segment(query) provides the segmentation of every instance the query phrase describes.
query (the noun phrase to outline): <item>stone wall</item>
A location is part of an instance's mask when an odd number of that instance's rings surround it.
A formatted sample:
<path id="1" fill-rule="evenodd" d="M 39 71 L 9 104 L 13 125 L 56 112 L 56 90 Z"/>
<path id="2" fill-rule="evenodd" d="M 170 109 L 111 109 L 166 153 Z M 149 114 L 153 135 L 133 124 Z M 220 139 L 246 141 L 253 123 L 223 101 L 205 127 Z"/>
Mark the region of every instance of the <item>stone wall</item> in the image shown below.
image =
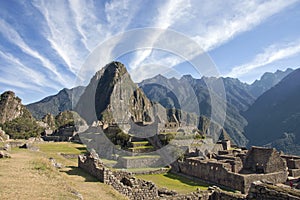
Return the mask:
<path id="1" fill-rule="evenodd" d="M 194 200 L 198 199 L 205 200 L 238 200 L 247 199 L 252 200 L 256 199 L 283 200 L 287 199 L 294 200 L 300 200 L 300 192 L 295 190 L 290 190 L 272 185 L 273 189 L 265 186 L 267 185 L 260 182 L 254 182 L 258 179 L 263 179 L 269 182 L 277 182 L 286 176 L 286 174 L 280 173 L 242 175 L 228 172 L 226 168 L 226 164 L 223 165 L 219 163 L 210 163 L 202 164 L 204 163 L 194 161 L 189 163 L 181 163 L 179 164 L 182 170 L 187 174 L 210 181 L 219 179 L 221 184 L 241 191 L 245 193 L 249 191 L 247 196 L 243 194 L 227 192 L 222 190 L 217 187 L 211 187 L 206 191 L 199 190 L 188 194 L 179 194 L 174 191 L 169 191 L 165 189 L 160 189 L 156 187 L 156 185 L 151 182 L 135 178 L 132 174 L 125 171 L 113 171 L 105 167 L 101 161 L 94 154 L 90 154 L 83 156 L 79 156 L 78 162 L 78 166 L 86 171 L 100 181 L 111 186 L 120 193 L 134 200 L 145 199 L 185 199 Z M 193 168 L 188 168 L 189 165 Z"/>
<path id="2" fill-rule="evenodd" d="M 210 197 L 210 199 L 208 200 L 242 200 L 246 199 L 246 195 L 237 193 L 228 192 L 220 189 L 221 188 L 215 187 L 214 186 L 214 191 Z"/>
<path id="3" fill-rule="evenodd" d="M 152 156 L 154 157 L 143 157 L 137 158 L 131 157 L 127 158 L 121 157 L 118 158 L 118 167 L 127 168 L 140 168 L 153 167 L 157 167 L 161 162 L 160 157 L 156 156 L 158 157 Z"/>
<path id="4" fill-rule="evenodd" d="M 281 157 L 286 160 L 287 165 L 289 173 L 289 176 L 296 177 L 300 176 L 300 157 L 296 156 L 282 155 Z"/>
<path id="5" fill-rule="evenodd" d="M 90 174 L 95 177 L 100 181 L 111 186 L 120 193 L 126 196 L 130 199 L 138 200 L 147 199 L 162 199 L 166 200 L 170 199 L 187 200 L 215 200 L 210 196 L 215 192 L 215 188 L 211 188 L 206 191 L 198 190 L 194 192 L 186 194 L 179 194 L 174 191 L 170 191 L 166 189 L 159 189 L 156 185 L 151 182 L 140 179 L 135 178 L 132 174 L 125 171 L 113 171 L 105 167 L 101 161 L 96 156 L 92 154 L 87 155 L 78 157 L 78 167 L 86 171 Z"/>
<path id="6" fill-rule="evenodd" d="M 300 175 L 300 169 L 289 169 L 289 176 L 295 177 L 299 177 Z"/>
<path id="7" fill-rule="evenodd" d="M 78 162 L 78 166 L 86 171 L 95 177 L 99 180 L 104 183 L 112 186 L 116 190 L 122 194 L 132 199 L 158 199 L 158 190 L 156 186 L 152 182 L 146 181 L 133 177 L 130 173 L 119 171 L 112 171 L 107 168 L 97 159 L 90 154 L 85 156 L 79 156 Z"/>
<path id="8" fill-rule="evenodd" d="M 287 162 L 288 168 L 296 169 L 300 169 L 300 159 L 291 159 L 287 160 Z"/>
<path id="9" fill-rule="evenodd" d="M 244 164 L 244 169 L 255 173 L 271 173 L 279 171 L 285 171 L 287 166 L 285 161 L 276 150 L 272 148 L 256 147 L 250 147 L 252 148 L 248 151 Z"/>
<path id="10" fill-rule="evenodd" d="M 214 162 L 212 160 L 208 161 L 190 158 L 185 160 L 184 162 L 178 162 L 179 169 L 181 173 L 182 173 L 202 179 L 211 182 L 233 189 L 241 191 L 243 193 L 247 193 L 249 189 L 252 182 L 259 180 L 265 180 L 274 183 L 281 183 L 286 181 L 287 177 L 287 171 L 283 171 L 266 174 L 239 174 L 232 172 L 232 167 L 230 163 L 226 162 L 222 162 L 218 161 Z"/>
<path id="11" fill-rule="evenodd" d="M 137 175 L 148 175 L 159 174 L 163 174 L 168 172 L 169 171 L 171 170 L 168 168 L 161 168 L 159 169 L 154 170 L 148 171 L 150 170 L 144 171 L 137 171 L 132 173 L 132 174 Z"/>
<path id="12" fill-rule="evenodd" d="M 292 190 L 288 188 L 284 188 L 271 185 L 271 186 L 263 183 L 259 181 L 252 183 L 248 196 L 247 197 L 248 200 L 300 200 L 300 192 L 296 190 Z"/>

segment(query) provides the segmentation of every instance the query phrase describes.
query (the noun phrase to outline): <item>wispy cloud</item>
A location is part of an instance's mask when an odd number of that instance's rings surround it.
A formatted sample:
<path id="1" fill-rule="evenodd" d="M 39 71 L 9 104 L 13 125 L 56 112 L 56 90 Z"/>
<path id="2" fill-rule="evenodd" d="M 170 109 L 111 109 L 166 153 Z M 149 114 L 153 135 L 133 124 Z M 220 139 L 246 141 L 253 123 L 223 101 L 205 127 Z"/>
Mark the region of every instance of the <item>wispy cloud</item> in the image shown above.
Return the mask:
<path id="1" fill-rule="evenodd" d="M 40 61 L 41 65 L 41 67 L 44 67 L 51 73 L 56 77 L 52 79 L 56 79 L 58 80 L 62 83 L 66 83 L 66 79 L 62 77 L 62 76 L 58 71 L 55 66 L 50 60 L 43 56 L 38 52 L 30 47 L 25 42 L 16 30 L 4 21 L 5 20 L 0 19 L 0 31 L 3 35 L 9 41 L 20 48 L 23 52 Z"/>
<path id="2" fill-rule="evenodd" d="M 210 50 L 219 46 L 223 44 L 233 38 L 237 35 L 243 32 L 248 31 L 252 29 L 256 26 L 260 24 L 268 18 L 273 15 L 281 11 L 287 7 L 297 2 L 297 0 L 286 1 L 284 0 L 272 0 L 270 1 L 261 2 L 259 1 L 232 1 L 224 7 L 224 4 L 216 4 L 215 7 L 209 7 L 213 10 L 210 12 L 203 12 L 208 15 L 197 16 L 197 18 L 206 17 L 208 18 L 203 22 L 205 23 L 196 24 L 197 30 L 199 31 L 198 34 L 193 37 L 202 47 L 206 51 Z M 211 19 L 215 17 L 217 19 Z"/>
<path id="3" fill-rule="evenodd" d="M 159 28 L 163 30 L 168 28 L 179 19 L 188 13 L 188 10 L 190 7 L 189 1 L 179 0 L 174 1 L 170 0 L 165 2 L 165 4 L 160 7 L 158 11 L 158 15 L 154 20 L 152 26 L 155 27 Z M 144 41 L 141 41 L 149 45 L 148 49 L 142 50 L 137 51 L 135 56 L 130 64 L 130 67 L 134 69 L 138 67 L 144 62 L 146 58 L 150 56 L 153 50 L 151 48 L 164 31 L 156 31 L 158 32 L 154 32 L 151 36 L 147 36 L 145 39 L 149 41 L 142 40 Z M 165 65 L 167 63 L 162 63 L 162 59 L 161 61 L 161 65 Z"/>
<path id="4" fill-rule="evenodd" d="M 46 29 L 44 28 L 45 32 L 44 33 L 45 38 L 50 42 L 51 46 L 65 63 L 69 72 L 76 74 L 77 71 L 81 66 L 84 60 L 84 57 L 88 55 L 89 51 L 78 39 L 78 34 L 84 35 L 82 31 L 78 33 L 78 31 L 73 27 L 77 27 L 81 31 L 80 19 L 75 17 L 77 21 L 74 21 L 72 17 L 72 13 L 67 3 L 63 1 L 55 2 L 57 1 L 37 1 L 33 4 L 40 12 L 44 16 Z"/>
<path id="5" fill-rule="evenodd" d="M 211 51 L 228 42 L 243 33 L 253 30 L 273 16 L 299 1 L 295 0 L 272 0 L 268 1 L 260 0 L 249 1 L 239 0 L 229 0 L 225 2 L 216 0 L 195 1 L 191 0 L 144 1 L 140 0 L 112 0 L 106 1 L 74 0 L 58 1 L 34 0 L 29 3 L 23 3 L 7 1 L 6 6 L 14 7 L 21 14 L 12 13 L 3 6 L 3 12 L 0 12 L 0 41 L 4 40 L 5 45 L 2 49 L 0 64 L 4 63 L 8 66 L 17 66 L 5 69 L 7 74 L 12 74 L 13 69 L 18 69 L 21 76 L 25 76 L 31 79 L 38 76 L 32 85 L 42 88 L 48 85 L 49 88 L 70 87 L 75 83 L 71 80 L 79 75 L 86 79 L 90 78 L 96 71 L 118 56 L 118 51 L 122 45 L 132 45 L 132 51 L 135 47 L 146 47 L 139 48 L 124 60 L 137 80 L 141 80 L 157 73 L 161 73 L 170 68 L 181 63 L 184 59 L 175 56 L 166 49 L 160 49 L 160 52 L 152 47 L 158 44 L 165 37 L 166 29 L 177 31 L 192 39 L 206 51 Z M 281 49 L 286 49 L 285 53 L 276 52 L 280 48 L 267 49 L 263 54 L 274 55 L 274 58 L 255 57 L 252 62 L 239 66 L 231 71 L 235 74 L 241 73 L 239 67 L 251 70 L 251 66 L 257 66 L 264 63 L 271 62 L 298 51 L 295 44 L 289 43 L 290 50 L 287 46 L 280 46 Z M 126 31 L 148 27 L 160 28 L 160 31 L 134 38 L 119 37 L 114 41 L 107 42 L 112 36 L 121 35 Z M 195 52 L 196 45 L 183 55 L 189 59 L 203 52 Z M 89 56 L 99 44 L 106 46 L 91 58 Z M 181 48 L 185 45 L 176 40 L 177 48 Z M 28 79 L 19 79 L 26 84 Z M 87 66 L 86 74 L 80 72 L 85 70 Z M 6 78 L 2 78 L 3 85 Z M 38 72 L 34 73 L 39 65 Z"/>
<path id="6" fill-rule="evenodd" d="M 216 48 L 229 41 L 241 33 L 252 30 L 255 27 L 262 23 L 271 16 L 283 10 L 298 1 L 296 0 L 289 1 L 281 0 L 275 0 L 263 2 L 257 1 L 229 1 L 225 3 L 216 1 L 207 1 L 202 4 L 192 1 L 179 1 L 181 0 L 175 2 L 171 1 L 160 7 L 158 17 L 155 18 L 154 26 L 162 28 L 169 28 L 180 31 L 193 39 L 202 47 L 205 52 Z M 139 67 L 140 65 L 149 64 L 149 57 L 154 57 L 151 48 L 143 51 L 138 51 L 130 63 L 130 67 L 135 68 Z M 149 38 L 152 42 L 153 45 L 160 35 L 156 34 Z M 161 65 L 165 65 L 164 60 L 156 56 L 156 63 L 160 63 Z M 191 50 L 192 56 L 198 56 Z M 175 65 L 180 63 L 174 63 Z"/>
<path id="7" fill-rule="evenodd" d="M 230 73 L 229 73 L 225 76 L 233 77 L 237 77 L 250 73 L 255 70 L 259 68 L 275 62 L 295 55 L 300 54 L 300 40 L 297 40 L 299 41 L 282 44 L 276 44 L 272 45 L 267 48 L 260 54 L 256 55 L 254 59 L 248 63 L 233 67 Z"/>
<path id="8" fill-rule="evenodd" d="M 41 86 L 45 86 L 46 82 L 44 75 L 38 72 L 37 72 L 26 66 L 17 58 L 16 58 L 10 54 L 6 53 L 5 53 L 2 51 L 0 51 L 0 57 L 8 62 L 9 62 L 10 65 L 2 69 L 9 73 L 12 72 L 17 73 L 15 72 L 19 72 L 25 75 L 26 76 L 22 76 L 22 78 L 33 81 L 38 85 Z M 15 81 L 13 80 L 9 80 L 13 83 L 15 83 Z"/>

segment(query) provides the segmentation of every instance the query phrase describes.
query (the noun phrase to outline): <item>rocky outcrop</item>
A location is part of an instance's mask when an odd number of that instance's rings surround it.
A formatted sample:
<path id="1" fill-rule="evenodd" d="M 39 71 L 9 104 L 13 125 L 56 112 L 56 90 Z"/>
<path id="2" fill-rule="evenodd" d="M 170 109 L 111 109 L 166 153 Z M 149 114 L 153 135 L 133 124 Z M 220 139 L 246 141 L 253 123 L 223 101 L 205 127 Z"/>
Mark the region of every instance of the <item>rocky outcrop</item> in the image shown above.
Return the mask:
<path id="1" fill-rule="evenodd" d="M 0 95 L 0 124 L 5 124 L 3 123 L 11 121 L 28 113 L 27 109 L 22 105 L 21 100 L 21 99 L 16 96 L 14 92 L 10 91 L 7 91 Z"/>
<path id="2" fill-rule="evenodd" d="M 77 105 L 75 110 L 91 125 L 94 121 L 101 121 L 109 124 L 127 122 L 129 118 L 134 122 L 150 122 L 153 120 L 151 116 L 153 111 L 151 109 L 152 105 L 150 101 L 131 79 L 131 78 L 124 65 L 118 62 L 112 62 L 96 73 L 86 88 Z"/>
<path id="3" fill-rule="evenodd" d="M 42 122 L 46 123 L 48 127 L 46 127 L 53 130 L 56 129 L 56 122 L 55 118 L 52 114 L 48 113 L 42 118 Z"/>
<path id="4" fill-rule="evenodd" d="M 8 140 L 9 139 L 9 135 L 5 134 L 5 133 L 0 126 L 0 142 L 3 141 Z"/>
<path id="5" fill-rule="evenodd" d="M 200 131 L 205 135 L 213 135 L 220 136 L 217 138 L 224 140 L 232 140 L 224 128 L 218 124 L 213 122 L 208 118 L 204 116 L 200 116 L 199 123 L 199 125 L 198 126 Z"/>
<path id="6" fill-rule="evenodd" d="M 0 123 L 2 128 L 10 137 L 14 139 L 20 138 L 27 138 L 39 136 L 42 131 L 42 127 L 38 124 L 26 107 L 21 103 L 21 99 L 16 96 L 14 92 L 8 91 L 2 94 L 0 98 Z"/>
<path id="7" fill-rule="evenodd" d="M 0 158 L 11 158 L 10 154 L 6 152 L 2 151 L 0 151 Z"/>

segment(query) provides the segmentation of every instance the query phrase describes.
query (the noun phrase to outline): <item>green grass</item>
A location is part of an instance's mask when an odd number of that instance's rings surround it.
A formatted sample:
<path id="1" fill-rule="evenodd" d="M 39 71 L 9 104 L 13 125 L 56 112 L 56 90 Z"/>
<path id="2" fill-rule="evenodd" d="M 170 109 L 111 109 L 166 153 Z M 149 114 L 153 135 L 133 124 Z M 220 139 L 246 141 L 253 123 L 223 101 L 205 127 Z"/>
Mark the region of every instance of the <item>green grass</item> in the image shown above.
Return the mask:
<path id="1" fill-rule="evenodd" d="M 129 159 L 136 159 L 151 158 L 160 158 L 160 156 L 156 155 L 142 155 L 140 156 L 125 156 L 122 158 Z"/>
<path id="2" fill-rule="evenodd" d="M 117 161 L 113 160 L 105 159 L 106 158 L 101 158 L 101 161 L 106 165 L 113 165 L 117 164 Z"/>
<path id="3" fill-rule="evenodd" d="M 158 134 L 166 135 L 168 134 L 175 135 L 179 132 L 161 132 Z"/>
<path id="4" fill-rule="evenodd" d="M 133 147 L 129 148 L 130 150 L 143 149 L 151 149 L 154 147 L 152 146 L 136 146 L 138 147 Z"/>
<path id="5" fill-rule="evenodd" d="M 128 168 L 130 169 L 126 169 L 126 171 L 135 173 L 136 172 L 143 172 L 147 171 L 147 172 L 151 171 L 155 171 L 160 169 L 162 168 Z"/>
<path id="6" fill-rule="evenodd" d="M 51 165 L 48 160 L 44 159 L 37 159 L 39 160 L 35 160 L 31 162 L 32 166 L 33 166 L 32 168 L 39 171 L 48 171 L 46 170 L 50 171 L 49 170 L 53 171 L 53 167 L 52 169 Z"/>
<path id="7" fill-rule="evenodd" d="M 52 142 L 54 143 L 43 143 L 36 145 L 39 147 L 40 151 L 47 153 L 57 153 L 74 154 L 83 154 L 87 151 L 85 146 L 81 144 L 65 142 L 56 143 Z"/>
<path id="8" fill-rule="evenodd" d="M 141 141 L 139 142 L 130 142 L 133 144 L 144 144 L 145 145 L 149 143 L 148 141 Z"/>
<path id="9" fill-rule="evenodd" d="M 151 181 L 154 183 L 159 187 L 165 187 L 170 190 L 174 190 L 180 193 L 184 193 L 195 192 L 198 188 L 202 190 L 207 190 L 209 186 L 208 184 L 194 181 L 184 177 L 175 174 L 169 173 L 164 173 L 166 174 L 145 175 L 136 175 L 136 177 L 142 179 L 146 180 Z"/>

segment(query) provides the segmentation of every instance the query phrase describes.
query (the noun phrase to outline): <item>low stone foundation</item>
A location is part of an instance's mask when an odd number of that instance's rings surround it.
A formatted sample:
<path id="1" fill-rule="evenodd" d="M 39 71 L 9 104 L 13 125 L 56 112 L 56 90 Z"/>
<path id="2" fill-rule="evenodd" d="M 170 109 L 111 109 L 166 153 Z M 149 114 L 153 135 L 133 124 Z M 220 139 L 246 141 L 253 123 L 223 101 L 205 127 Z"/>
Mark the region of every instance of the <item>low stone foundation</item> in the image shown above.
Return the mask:
<path id="1" fill-rule="evenodd" d="M 287 170 L 289 171 L 289 176 L 296 177 L 300 177 L 300 169 L 291 169 Z"/>
<path id="2" fill-rule="evenodd" d="M 249 193 L 247 197 L 248 200 L 300 200 L 300 191 L 298 190 L 288 188 L 284 188 L 272 185 L 270 186 L 259 181 L 252 183 Z"/>
<path id="3" fill-rule="evenodd" d="M 158 190 L 156 186 L 152 182 L 146 181 L 133 177 L 131 173 L 119 171 L 112 171 L 107 168 L 101 163 L 99 159 L 96 158 L 91 154 L 83 156 L 79 156 L 78 162 L 78 166 L 86 171 L 95 177 L 100 181 L 106 184 L 110 185 L 116 190 L 122 194 L 132 199 L 158 199 Z"/>
<path id="4" fill-rule="evenodd" d="M 230 163 L 226 162 L 222 163 L 222 162 L 205 161 L 197 159 L 191 159 L 193 158 L 185 160 L 184 162 L 178 162 L 179 170 L 182 173 L 187 175 L 192 176 L 227 187 L 240 191 L 245 194 L 247 194 L 249 189 L 252 182 L 260 180 L 264 180 L 275 184 L 278 183 L 284 183 L 287 179 L 287 171 L 282 171 L 266 174 L 240 174 L 231 172 L 232 167 Z"/>
<path id="5" fill-rule="evenodd" d="M 150 157 L 151 156 L 147 157 L 143 157 L 139 158 L 129 157 L 130 158 L 123 157 L 119 157 L 118 159 L 118 163 L 117 167 L 128 168 L 141 168 L 152 167 L 156 167 L 161 163 L 160 158 L 159 156 L 154 157 L 156 156 Z"/>
<path id="6" fill-rule="evenodd" d="M 211 187 L 206 191 L 199 190 L 188 194 L 179 194 L 174 191 L 169 191 L 166 189 L 160 189 L 152 182 L 136 178 L 131 173 L 123 171 L 113 171 L 105 167 L 103 163 L 98 159 L 97 155 L 93 153 L 78 157 L 78 167 L 86 171 L 100 181 L 111 186 L 120 193 L 126 196 L 130 199 L 136 200 L 149 199 L 162 199 L 169 200 L 167 199 L 199 200 L 246 200 L 255 200 L 253 199 L 262 200 L 266 199 L 269 200 L 283 200 L 287 199 L 294 200 L 300 200 L 300 191 L 288 189 L 290 188 L 284 189 L 273 185 L 268 187 L 265 183 L 255 182 L 250 187 L 248 195 L 223 191 L 217 187 Z M 235 181 L 233 178 L 231 181 Z"/>
<path id="7" fill-rule="evenodd" d="M 130 199 L 138 200 L 147 199 L 167 199 L 200 200 L 214 200 L 210 198 L 214 190 L 203 191 L 199 190 L 188 194 L 179 194 L 174 191 L 169 191 L 165 189 L 159 189 L 154 183 L 140 179 L 136 178 L 130 173 L 123 171 L 113 171 L 105 167 L 96 154 L 90 153 L 81 157 L 81 154 L 78 158 L 78 167 L 84 170 L 90 174 L 98 179 L 99 181 L 112 186 L 116 190 L 120 193 L 126 196 Z"/>

